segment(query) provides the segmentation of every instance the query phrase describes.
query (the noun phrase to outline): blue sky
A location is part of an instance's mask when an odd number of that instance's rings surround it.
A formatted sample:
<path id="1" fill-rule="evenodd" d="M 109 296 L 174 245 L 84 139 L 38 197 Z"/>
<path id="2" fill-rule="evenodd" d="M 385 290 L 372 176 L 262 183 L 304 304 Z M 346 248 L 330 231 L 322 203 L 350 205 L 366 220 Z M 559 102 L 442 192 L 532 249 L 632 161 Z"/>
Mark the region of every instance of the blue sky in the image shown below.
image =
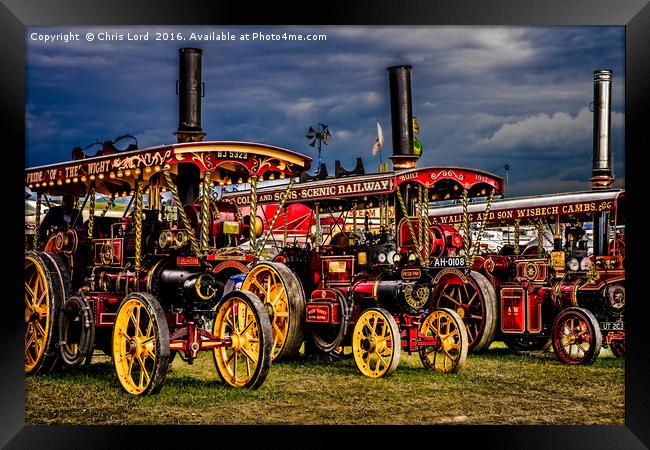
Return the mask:
<path id="1" fill-rule="evenodd" d="M 424 152 L 417 165 L 458 165 L 483 169 L 504 176 L 503 164 L 510 164 L 509 196 L 590 189 L 592 134 L 593 71 L 600 69 L 613 69 L 612 147 L 617 187 L 624 186 L 624 27 L 480 27 L 476 26 L 378 27 L 213 27 L 28 27 L 27 37 L 27 167 L 70 159 L 70 149 L 129 133 L 137 137 L 140 148 L 175 142 L 178 114 L 175 84 L 178 74 L 178 47 L 203 48 L 203 78 L 206 88 L 201 120 L 207 139 L 257 141 L 288 148 L 318 157 L 304 136 L 309 124 L 328 123 L 333 136 L 322 152 L 332 174 L 336 158 L 351 170 L 357 156 L 363 157 L 367 171 L 376 170 L 380 158 L 371 156 L 378 118 L 385 132 L 384 158 L 392 152 L 387 67 L 398 64 L 412 64 L 413 111 L 419 121 Z M 207 32 L 325 34 L 328 40 L 316 42 L 260 41 L 153 41 L 156 31 L 191 33 Z M 85 33 L 148 33 L 149 41 L 85 41 Z M 29 39 L 32 33 L 80 33 L 81 41 L 48 43 Z"/>

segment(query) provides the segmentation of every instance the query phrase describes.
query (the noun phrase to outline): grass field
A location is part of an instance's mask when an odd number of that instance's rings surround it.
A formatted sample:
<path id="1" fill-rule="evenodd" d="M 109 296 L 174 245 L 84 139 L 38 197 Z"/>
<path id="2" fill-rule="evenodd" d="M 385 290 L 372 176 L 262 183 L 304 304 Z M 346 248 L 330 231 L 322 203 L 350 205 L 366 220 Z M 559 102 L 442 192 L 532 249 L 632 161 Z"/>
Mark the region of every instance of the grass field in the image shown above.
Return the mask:
<path id="1" fill-rule="evenodd" d="M 31 424 L 607 424 L 622 425 L 624 421 L 624 361 L 616 359 L 606 350 L 592 366 L 568 367 L 552 357 L 532 357 L 512 354 L 496 342 L 485 355 L 470 355 L 464 369 L 456 375 L 437 374 L 423 368 L 417 356 L 404 355 L 394 375 L 381 379 L 369 379 L 359 374 L 351 358 L 329 362 L 313 357 L 302 357 L 295 361 L 274 364 L 264 385 L 257 391 L 231 389 L 220 384 L 210 353 L 204 352 L 192 367 L 177 358 L 159 395 L 141 398 L 130 396 L 121 390 L 108 357 L 95 357 L 90 366 L 56 374 L 26 377 L 26 423 Z"/>

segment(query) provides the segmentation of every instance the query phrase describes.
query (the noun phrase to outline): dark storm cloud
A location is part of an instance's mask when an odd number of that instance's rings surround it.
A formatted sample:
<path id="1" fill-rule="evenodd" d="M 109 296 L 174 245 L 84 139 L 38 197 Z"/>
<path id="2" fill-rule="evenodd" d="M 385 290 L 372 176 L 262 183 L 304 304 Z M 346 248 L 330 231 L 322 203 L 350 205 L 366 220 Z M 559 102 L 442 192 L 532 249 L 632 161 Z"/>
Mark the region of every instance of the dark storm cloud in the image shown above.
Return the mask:
<path id="1" fill-rule="evenodd" d="M 593 100 L 592 71 L 605 68 L 614 70 L 612 146 L 619 186 L 623 181 L 623 142 L 624 28 L 590 27 L 388 27 L 219 27 L 163 28 L 159 31 L 253 33 L 326 33 L 326 42 L 186 42 L 82 41 L 85 32 L 131 33 L 149 31 L 151 40 L 156 28 L 95 28 L 61 29 L 29 28 L 29 32 L 81 32 L 82 42 L 45 44 L 28 40 L 27 164 L 36 165 L 68 159 L 71 147 L 130 133 L 136 136 L 141 147 L 174 142 L 173 132 L 178 123 L 175 89 L 179 46 L 203 47 L 203 77 L 206 87 L 203 109 L 203 127 L 210 139 L 259 141 L 315 155 L 304 136 L 307 126 L 319 121 L 329 124 L 334 137 L 322 153 L 332 167 L 334 158 L 351 168 L 357 156 L 363 156 L 368 170 L 373 170 L 380 160 L 369 153 L 376 136 L 375 119 L 382 123 L 386 140 L 384 159 L 390 152 L 391 140 L 386 67 L 397 64 L 412 64 L 414 113 L 418 118 L 425 152 L 419 165 L 458 165 L 480 168 L 504 175 L 503 164 L 511 164 L 509 194 L 527 194 L 589 188 L 592 129 L 589 105 Z"/>

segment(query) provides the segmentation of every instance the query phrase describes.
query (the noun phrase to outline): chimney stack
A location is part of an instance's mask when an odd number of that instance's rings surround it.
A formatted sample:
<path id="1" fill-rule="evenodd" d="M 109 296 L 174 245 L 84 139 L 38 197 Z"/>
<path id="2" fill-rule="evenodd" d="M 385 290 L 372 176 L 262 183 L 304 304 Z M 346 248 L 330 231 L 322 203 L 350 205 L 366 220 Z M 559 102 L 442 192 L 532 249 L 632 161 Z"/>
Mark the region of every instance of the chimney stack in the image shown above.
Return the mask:
<path id="1" fill-rule="evenodd" d="M 178 130 L 174 133 L 177 137 L 179 143 L 202 141 L 205 134 L 201 127 L 201 99 L 204 94 L 204 85 L 201 74 L 202 64 L 202 50 L 197 48 L 179 48 L 179 78 L 176 89 L 179 100 L 179 119 Z"/>
<path id="2" fill-rule="evenodd" d="M 413 146 L 413 130 L 411 85 L 410 72 L 412 68 L 409 64 L 401 66 L 393 66 L 388 68 L 389 76 L 393 153 L 390 158 L 395 169 L 405 169 L 415 167 L 416 161 L 420 158 L 415 153 Z"/>
<path id="3" fill-rule="evenodd" d="M 594 72 L 594 108 L 593 131 L 593 152 L 592 175 L 590 179 L 593 189 L 609 188 L 612 184 L 614 180 L 612 165 L 612 160 L 610 146 L 611 120 L 611 90 L 612 70 L 599 70 Z"/>

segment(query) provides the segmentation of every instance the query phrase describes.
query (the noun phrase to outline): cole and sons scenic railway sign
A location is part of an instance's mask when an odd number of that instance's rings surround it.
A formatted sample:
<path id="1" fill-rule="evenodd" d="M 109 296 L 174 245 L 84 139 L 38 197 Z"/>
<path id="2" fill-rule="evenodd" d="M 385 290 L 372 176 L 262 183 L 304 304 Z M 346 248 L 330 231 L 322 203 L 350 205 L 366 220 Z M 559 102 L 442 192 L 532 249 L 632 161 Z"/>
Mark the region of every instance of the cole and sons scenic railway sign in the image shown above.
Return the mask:
<path id="1" fill-rule="evenodd" d="M 334 199 L 367 195 L 381 195 L 393 193 L 398 185 L 405 182 L 415 181 L 428 188 L 440 181 L 445 179 L 452 180 L 466 187 L 481 183 L 491 185 L 496 188 L 500 188 L 500 181 L 490 174 L 483 175 L 475 170 L 467 170 L 460 168 L 422 168 L 406 171 L 381 173 L 342 178 L 329 179 L 304 183 L 297 183 L 289 192 L 287 202 L 293 202 Z M 285 190 L 283 186 L 266 188 L 257 190 L 257 201 L 263 203 L 280 201 Z M 241 206 L 250 204 L 250 192 L 240 192 L 224 193 L 222 199 Z"/>

